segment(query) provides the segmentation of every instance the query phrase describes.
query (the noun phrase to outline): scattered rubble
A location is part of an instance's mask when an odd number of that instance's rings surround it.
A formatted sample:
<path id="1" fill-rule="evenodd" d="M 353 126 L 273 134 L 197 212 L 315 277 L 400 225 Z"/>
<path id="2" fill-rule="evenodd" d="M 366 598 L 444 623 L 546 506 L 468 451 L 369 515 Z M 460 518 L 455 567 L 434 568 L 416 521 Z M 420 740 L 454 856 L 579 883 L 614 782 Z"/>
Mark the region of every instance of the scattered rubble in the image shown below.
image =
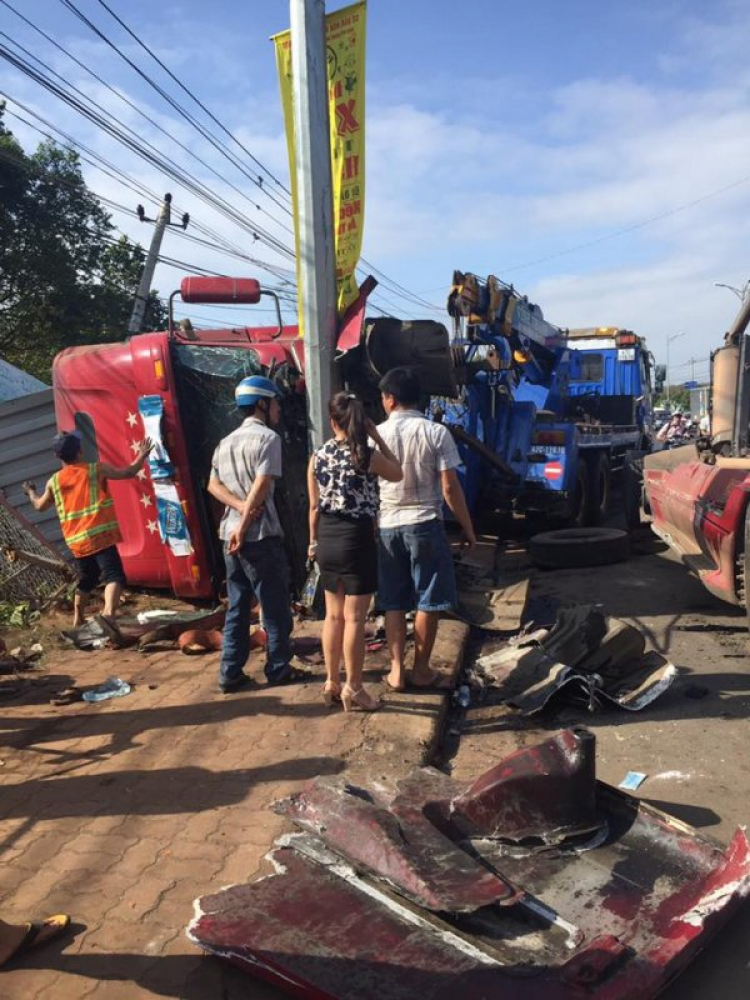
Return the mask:
<path id="1" fill-rule="evenodd" d="M 44 654 L 44 648 L 41 643 L 35 642 L 27 648 L 19 645 L 8 651 L 4 641 L 0 638 L 0 674 L 18 673 L 20 671 L 32 669 L 35 663 Z"/>
<path id="2" fill-rule="evenodd" d="M 184 612 L 166 611 L 157 615 L 147 615 L 142 623 L 140 617 L 119 617 L 115 625 L 101 615 L 97 615 L 78 629 L 66 630 L 61 634 L 67 641 L 80 649 L 91 650 L 107 647 L 126 648 L 138 646 L 139 650 L 163 641 L 176 642 L 184 632 L 195 630 L 211 634 L 224 626 L 225 608 L 218 607 L 210 611 Z"/>
<path id="3" fill-rule="evenodd" d="M 550 629 L 524 630 L 500 649 L 478 658 L 469 678 L 479 688 L 490 686 L 498 689 L 502 699 L 528 717 L 543 710 L 554 696 L 559 694 L 578 704 L 582 703 L 592 712 L 602 705 L 615 705 L 630 711 L 638 711 L 649 705 L 669 688 L 677 676 L 677 670 L 667 659 L 654 651 L 646 653 L 646 640 L 641 632 L 624 621 L 606 616 L 601 609 L 590 604 L 559 609 L 555 625 Z"/>

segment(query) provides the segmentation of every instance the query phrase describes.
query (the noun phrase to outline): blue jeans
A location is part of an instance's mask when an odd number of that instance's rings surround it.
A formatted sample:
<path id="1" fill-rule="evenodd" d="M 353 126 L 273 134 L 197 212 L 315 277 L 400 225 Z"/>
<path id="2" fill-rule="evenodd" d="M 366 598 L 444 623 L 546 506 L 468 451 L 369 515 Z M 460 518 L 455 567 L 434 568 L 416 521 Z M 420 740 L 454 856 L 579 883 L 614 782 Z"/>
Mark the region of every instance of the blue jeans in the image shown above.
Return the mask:
<path id="1" fill-rule="evenodd" d="M 414 609 L 426 612 L 440 612 L 452 610 L 457 602 L 454 565 L 443 522 L 437 519 L 396 528 L 381 528 L 379 535 L 379 579 L 377 604 L 381 611 L 408 611 Z"/>
<path id="2" fill-rule="evenodd" d="M 252 596 L 256 596 L 261 606 L 264 626 L 268 637 L 265 673 L 269 683 L 274 684 L 284 680 L 289 675 L 292 652 L 290 639 L 293 624 L 290 606 L 289 571 L 282 540 L 278 537 L 268 537 L 257 541 L 245 543 L 239 553 L 232 555 L 225 550 L 226 577 L 229 606 L 225 621 L 220 670 L 220 684 L 231 684 L 241 676 L 250 651 L 250 608 Z"/>

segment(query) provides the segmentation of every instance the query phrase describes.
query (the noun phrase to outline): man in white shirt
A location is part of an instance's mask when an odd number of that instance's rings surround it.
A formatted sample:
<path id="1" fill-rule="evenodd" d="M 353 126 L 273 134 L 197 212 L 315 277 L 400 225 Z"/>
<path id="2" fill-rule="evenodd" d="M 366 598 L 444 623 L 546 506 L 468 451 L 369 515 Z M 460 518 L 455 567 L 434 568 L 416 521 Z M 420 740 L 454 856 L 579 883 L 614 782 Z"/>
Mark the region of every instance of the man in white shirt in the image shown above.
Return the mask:
<path id="1" fill-rule="evenodd" d="M 392 667 L 385 681 L 394 690 L 404 690 L 406 686 L 404 655 L 406 635 L 406 612 L 416 607 L 414 667 L 409 682 L 414 687 L 430 687 L 438 676 L 429 666 L 440 614 L 456 607 L 456 587 L 452 556 L 443 524 L 442 509 L 445 502 L 463 530 L 465 546 L 472 546 L 476 539 L 462 488 L 456 470 L 461 463 L 457 448 L 447 428 L 426 418 L 418 409 L 421 392 L 418 376 L 409 368 L 395 368 L 386 374 L 380 384 L 382 402 L 388 419 L 378 426 L 379 433 L 403 468 L 403 479 L 397 483 L 380 480 L 379 551 L 379 576 L 378 605 L 385 612 L 386 632 Z"/>

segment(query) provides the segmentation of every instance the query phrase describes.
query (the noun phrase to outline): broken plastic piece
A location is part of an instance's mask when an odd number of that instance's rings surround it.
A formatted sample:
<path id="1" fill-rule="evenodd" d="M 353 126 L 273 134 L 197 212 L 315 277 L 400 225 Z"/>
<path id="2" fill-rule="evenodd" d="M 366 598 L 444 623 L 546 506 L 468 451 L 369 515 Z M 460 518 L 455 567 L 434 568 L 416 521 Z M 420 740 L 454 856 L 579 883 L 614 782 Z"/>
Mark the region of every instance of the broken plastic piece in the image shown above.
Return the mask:
<path id="1" fill-rule="evenodd" d="M 455 700 L 460 707 L 465 709 L 469 707 L 471 703 L 471 692 L 469 686 L 463 683 L 458 689 L 455 695 Z"/>
<path id="2" fill-rule="evenodd" d="M 176 616 L 177 612 L 173 610 L 161 609 L 155 609 L 141 612 L 136 615 L 136 619 L 139 624 L 146 624 L 155 619 L 164 619 L 170 617 Z"/>
<path id="3" fill-rule="evenodd" d="M 647 776 L 645 773 L 629 771 L 618 787 L 625 790 L 635 790 L 639 788 L 641 784 L 645 781 Z"/>
<path id="4" fill-rule="evenodd" d="M 536 838 L 546 844 L 558 843 L 569 837 L 595 832 L 603 823 L 596 810 L 595 763 L 595 737 L 585 728 L 566 730 L 549 740 L 530 748 L 521 749 L 481 776 L 451 803 L 451 818 L 471 835 L 518 842 L 530 838 Z"/>
<path id="5" fill-rule="evenodd" d="M 98 687 L 83 693 L 83 700 L 89 702 L 97 702 L 128 695 L 132 689 L 128 683 L 117 677 L 109 677 L 103 684 Z"/>

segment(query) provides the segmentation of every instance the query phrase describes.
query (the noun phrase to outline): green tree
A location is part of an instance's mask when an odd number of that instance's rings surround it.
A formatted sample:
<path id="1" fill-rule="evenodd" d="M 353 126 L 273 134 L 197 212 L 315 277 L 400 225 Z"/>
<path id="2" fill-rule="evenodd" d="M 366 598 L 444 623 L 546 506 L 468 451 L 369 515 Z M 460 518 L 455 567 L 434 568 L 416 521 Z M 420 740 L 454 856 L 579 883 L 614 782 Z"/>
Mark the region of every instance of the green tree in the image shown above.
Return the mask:
<path id="1" fill-rule="evenodd" d="M 680 384 L 679 386 L 670 386 L 670 401 L 673 410 L 678 410 L 686 412 L 690 411 L 690 391 Z"/>
<path id="2" fill-rule="evenodd" d="M 29 157 L 4 125 L 0 105 L 0 352 L 5 359 L 49 382 L 53 357 L 65 347 L 121 340 L 126 331 L 145 256 L 142 248 L 123 237 L 114 240 L 112 221 L 82 178 L 78 154 L 45 141 Z M 154 292 L 146 316 L 148 328 L 158 329 L 166 326 L 166 311 Z"/>

